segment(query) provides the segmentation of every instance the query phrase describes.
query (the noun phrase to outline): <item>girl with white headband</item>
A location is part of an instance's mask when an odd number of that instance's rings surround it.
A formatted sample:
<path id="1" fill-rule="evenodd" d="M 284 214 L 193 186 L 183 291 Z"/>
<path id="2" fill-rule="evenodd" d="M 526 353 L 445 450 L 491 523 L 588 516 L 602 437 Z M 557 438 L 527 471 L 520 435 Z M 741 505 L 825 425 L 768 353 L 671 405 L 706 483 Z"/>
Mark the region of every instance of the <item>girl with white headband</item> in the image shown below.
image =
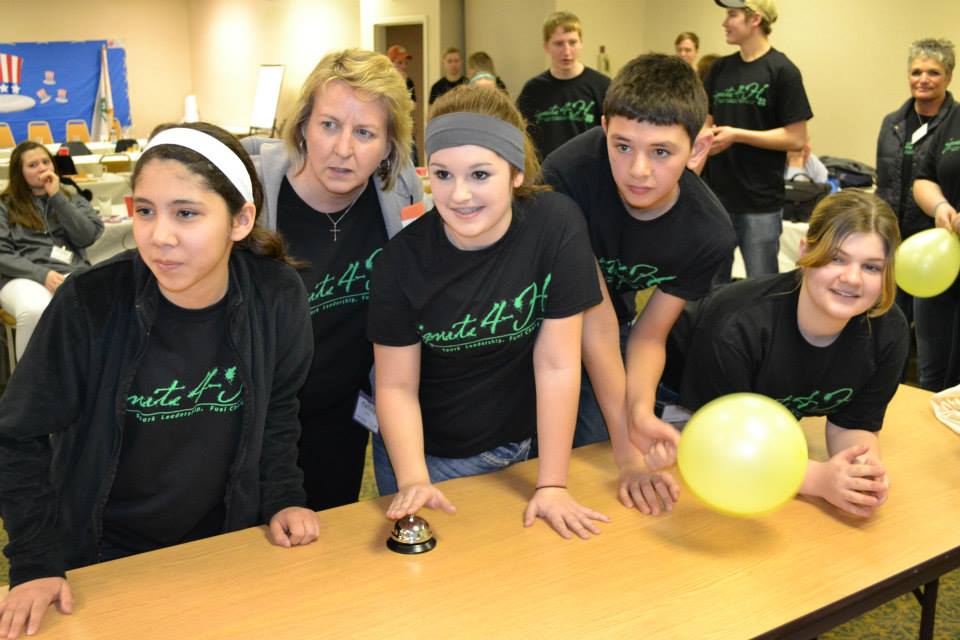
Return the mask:
<path id="1" fill-rule="evenodd" d="M 397 493 L 385 515 L 398 519 L 425 506 L 453 513 L 454 507 L 435 484 L 445 479 L 490 472 L 528 458 L 533 436 L 538 438 L 540 458 L 536 484 L 524 515 L 525 527 L 541 516 L 564 538 L 600 533 L 594 521 L 607 521 L 606 516 L 578 504 L 567 491 L 567 476 L 579 391 L 582 312 L 602 300 L 584 220 L 571 199 L 538 186 L 539 166 L 521 116 L 502 91 L 466 86 L 457 88 L 436 101 L 426 133 L 426 149 L 435 208 L 407 227 L 387 245 L 375 266 L 369 314 L 369 337 L 374 344 L 377 412 L 382 437 L 374 438 L 374 465 L 381 494 Z"/>
<path id="2" fill-rule="evenodd" d="M 32 635 L 51 602 L 63 613 L 72 612 L 73 600 L 65 570 L 269 522 L 270 542 L 285 547 L 310 543 L 318 536 L 317 515 L 303 507 L 302 475 L 296 465 L 299 426 L 296 395 L 309 370 L 313 346 L 305 291 L 298 275 L 285 261 L 283 246 L 277 237 L 255 223 L 263 194 L 249 158 L 231 134 L 211 125 L 200 123 L 158 130 L 137 164 L 132 177 L 135 208 L 133 234 L 138 248 L 67 279 L 54 296 L 0 402 L 0 513 L 9 536 L 10 591 L 0 606 L 0 637 L 16 637 L 23 628 Z"/>

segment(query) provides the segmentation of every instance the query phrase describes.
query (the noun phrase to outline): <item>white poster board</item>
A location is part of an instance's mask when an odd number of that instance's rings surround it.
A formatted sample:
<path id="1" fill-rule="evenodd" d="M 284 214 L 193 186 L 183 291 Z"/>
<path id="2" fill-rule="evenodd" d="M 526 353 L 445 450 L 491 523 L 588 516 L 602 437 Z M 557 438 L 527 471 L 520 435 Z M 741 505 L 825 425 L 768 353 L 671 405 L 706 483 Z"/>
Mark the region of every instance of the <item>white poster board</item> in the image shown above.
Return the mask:
<path id="1" fill-rule="evenodd" d="M 251 128 L 273 130 L 275 122 L 276 113 L 285 67 L 284 65 L 261 65 L 259 73 L 250 124 Z"/>

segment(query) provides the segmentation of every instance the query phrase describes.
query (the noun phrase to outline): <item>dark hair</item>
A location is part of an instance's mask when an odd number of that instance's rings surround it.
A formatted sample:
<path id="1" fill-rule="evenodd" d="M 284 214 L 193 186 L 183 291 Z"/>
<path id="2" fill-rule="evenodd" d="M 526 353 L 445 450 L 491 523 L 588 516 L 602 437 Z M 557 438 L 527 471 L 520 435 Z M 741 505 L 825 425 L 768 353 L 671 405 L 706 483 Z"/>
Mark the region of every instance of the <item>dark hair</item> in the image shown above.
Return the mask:
<path id="1" fill-rule="evenodd" d="M 708 54 L 701 57 L 697 64 L 696 70 L 699 77 L 702 82 L 704 83 L 713 65 L 721 56 L 717 54 Z"/>
<path id="2" fill-rule="evenodd" d="M 608 121 L 613 117 L 618 116 L 662 126 L 679 124 L 685 128 L 692 145 L 707 118 L 707 97 L 702 84 L 692 67 L 677 56 L 652 53 L 638 56 L 628 62 L 617 74 L 608 89 L 603 106 L 604 116 Z"/>
<path id="3" fill-rule="evenodd" d="M 483 72 L 489 73 L 496 76 L 496 72 L 495 65 L 491 57 L 484 51 L 477 51 L 470 55 L 467 61 L 467 66 L 476 73 Z"/>
<path id="4" fill-rule="evenodd" d="M 523 175 L 524 179 L 520 186 L 513 189 L 513 197 L 518 198 L 525 198 L 550 189 L 547 185 L 542 184 L 542 172 L 535 148 L 526 131 L 526 122 L 510 98 L 499 89 L 467 85 L 461 85 L 437 99 L 429 113 L 430 120 L 441 115 L 458 112 L 476 113 L 497 118 L 517 128 L 523 133 L 525 158 Z M 511 165 L 511 176 L 515 175 L 516 168 Z"/>
<path id="5" fill-rule="evenodd" d="M 680 33 L 676 38 L 674 43 L 675 47 L 685 40 L 689 40 L 693 43 L 696 50 L 699 50 L 700 42 L 699 38 L 695 32 L 689 32 L 685 31 Z"/>
<path id="6" fill-rule="evenodd" d="M 292 265 L 299 264 L 287 255 L 284 241 L 280 235 L 263 227 L 258 221 L 263 202 L 263 190 L 250 157 L 233 135 L 221 128 L 208 123 L 199 122 L 182 124 L 161 124 L 151 132 L 151 138 L 162 131 L 173 128 L 188 128 L 208 134 L 228 147 L 241 160 L 251 179 L 254 206 L 256 210 L 256 223 L 250 233 L 242 240 L 235 243 L 236 247 L 248 250 L 257 255 L 274 258 Z M 149 162 L 156 159 L 173 160 L 181 163 L 193 174 L 201 177 L 208 188 L 223 198 L 231 215 L 238 215 L 246 201 L 237 188 L 212 162 L 194 150 L 178 145 L 163 144 L 149 149 L 141 155 L 134 168 L 131 181 L 134 188 L 143 169 Z"/>
<path id="7" fill-rule="evenodd" d="M 23 174 L 23 155 L 35 149 L 42 149 L 52 160 L 52 156 L 45 146 L 37 142 L 28 140 L 17 145 L 11 154 L 9 170 L 9 184 L 0 196 L 0 200 L 6 208 L 9 223 L 32 229 L 40 230 L 44 229 L 44 223 L 34 201 L 34 195 Z M 52 168 L 56 171 L 55 163 Z"/>

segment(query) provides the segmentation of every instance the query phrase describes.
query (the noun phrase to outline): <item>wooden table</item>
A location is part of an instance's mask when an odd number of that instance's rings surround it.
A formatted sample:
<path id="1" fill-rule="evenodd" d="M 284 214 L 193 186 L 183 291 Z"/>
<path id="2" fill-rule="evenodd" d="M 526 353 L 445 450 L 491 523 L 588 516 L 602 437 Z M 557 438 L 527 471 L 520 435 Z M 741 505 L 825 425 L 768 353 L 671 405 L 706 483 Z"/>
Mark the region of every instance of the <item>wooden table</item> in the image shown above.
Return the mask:
<path id="1" fill-rule="evenodd" d="M 322 512 L 322 539 L 311 546 L 290 550 L 269 546 L 261 527 L 70 572 L 78 612 L 68 618 L 51 612 L 44 621 L 41 637 L 66 639 L 155 638 L 564 638 L 744 638 L 762 635 L 808 638 L 875 605 L 878 597 L 889 599 L 960 565 L 960 439 L 933 417 L 926 392 L 902 386 L 891 406 L 881 440 L 892 483 L 890 500 L 871 521 L 848 518 L 821 501 L 795 500 L 778 512 L 758 519 L 734 519 L 709 511 L 687 491 L 673 513 L 656 519 L 622 508 L 615 499 L 615 475 L 606 444 L 577 449 L 570 468 L 573 495 L 613 517 L 600 536 L 590 540 L 562 540 L 541 521 L 528 530 L 521 527 L 521 515 L 534 479 L 535 463 L 525 463 L 496 474 L 445 482 L 444 491 L 460 509 L 455 517 L 425 510 L 439 540 L 435 550 L 419 556 L 397 555 L 384 546 L 391 525 L 383 516 L 385 498 Z M 806 421 L 814 455 L 823 456 L 822 421 Z"/>

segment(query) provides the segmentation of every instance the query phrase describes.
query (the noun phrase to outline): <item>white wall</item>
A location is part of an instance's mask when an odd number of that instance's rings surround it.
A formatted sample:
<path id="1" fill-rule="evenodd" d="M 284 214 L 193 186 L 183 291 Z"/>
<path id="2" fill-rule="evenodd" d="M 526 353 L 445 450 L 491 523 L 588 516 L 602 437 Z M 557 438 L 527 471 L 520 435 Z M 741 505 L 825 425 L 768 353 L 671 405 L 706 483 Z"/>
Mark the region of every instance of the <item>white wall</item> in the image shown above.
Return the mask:
<path id="1" fill-rule="evenodd" d="M 499 75 L 506 85 L 511 96 L 515 97 L 519 94 L 524 82 L 547 68 L 546 59 L 542 46 L 542 22 L 547 15 L 555 10 L 555 0 L 531 0 L 523 2 L 515 2 L 511 0 L 465 0 L 464 9 L 466 56 L 481 49 L 492 57 Z"/>
<path id="2" fill-rule="evenodd" d="M 338 0 L 190 0 L 190 49 L 192 56 L 193 88 L 197 96 L 201 118 L 224 125 L 242 128 L 249 126 L 258 71 L 261 64 L 282 64 L 286 66 L 277 113 L 278 124 L 287 117 L 299 94 L 303 82 L 323 55 L 333 50 L 357 46 L 360 20 L 359 2 Z"/>
<path id="3" fill-rule="evenodd" d="M 87 0 L 80 12 L 76 3 L 65 0 L 35 0 L 31 2 L 6 1 L 0 23 L 0 42 L 114 38 L 126 46 L 134 134 L 145 135 L 155 124 L 181 118 L 185 94 L 197 93 L 202 117 L 224 124 L 247 125 L 258 67 L 262 62 L 288 65 L 279 106 L 281 115 L 292 104 L 306 75 L 325 51 L 351 46 L 373 47 L 372 24 L 386 17 L 425 16 L 427 23 L 427 76 L 431 81 L 441 77 L 440 54 L 450 43 L 450 30 L 462 1 L 465 51 L 485 50 L 492 55 L 512 95 L 517 96 L 524 81 L 548 67 L 541 45 L 541 24 L 546 15 L 560 8 L 579 14 L 584 26 L 584 63 L 594 65 L 599 44 L 607 45 L 614 72 L 634 54 L 650 50 L 671 51 L 676 33 L 690 29 L 701 36 L 701 53 L 734 51 L 724 41 L 720 24 L 724 11 L 707 0 L 531 0 L 523 3 L 513 0 L 170 0 L 166 2 Z M 960 45 L 960 2 L 929 0 L 912 3 L 879 0 L 779 0 L 780 20 L 775 24 L 771 42 L 800 66 L 815 115 L 809 126 L 817 153 L 846 156 L 873 163 L 877 131 L 882 117 L 908 97 L 905 55 L 910 42 L 921 37 L 949 37 Z"/>
<path id="4" fill-rule="evenodd" d="M 786 54 L 801 70 L 814 115 L 808 126 L 817 154 L 850 157 L 874 165 L 877 133 L 884 115 L 900 106 L 909 96 L 907 85 L 907 51 L 911 41 L 925 37 L 948 37 L 960 46 L 960 2 L 934 1 L 910 3 L 887 0 L 777 0 L 780 16 L 773 26 L 771 44 Z M 644 12 L 651 17 L 643 35 L 651 50 L 672 51 L 674 37 L 681 31 L 695 31 L 701 38 L 701 53 L 729 53 L 736 50 L 725 43 L 720 24 L 724 16 L 723 10 L 707 0 L 671 0 L 668 11 L 662 2 L 643 0 Z"/>

